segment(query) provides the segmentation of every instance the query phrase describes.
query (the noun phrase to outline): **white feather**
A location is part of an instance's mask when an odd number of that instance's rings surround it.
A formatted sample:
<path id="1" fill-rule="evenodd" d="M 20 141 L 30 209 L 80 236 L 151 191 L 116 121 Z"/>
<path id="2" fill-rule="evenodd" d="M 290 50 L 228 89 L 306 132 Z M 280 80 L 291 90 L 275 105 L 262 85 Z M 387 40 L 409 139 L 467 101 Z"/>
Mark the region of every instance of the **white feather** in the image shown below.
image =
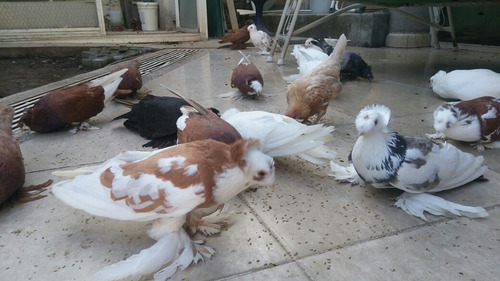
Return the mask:
<path id="1" fill-rule="evenodd" d="M 294 45 L 294 50 L 293 48 L 292 55 L 296 58 L 298 66 L 299 73 L 284 77 L 285 80 L 290 83 L 295 80 L 302 76 L 309 74 L 314 68 L 322 62 L 328 59 L 328 55 L 321 51 L 314 48 L 306 48 L 300 45 Z"/>
<path id="2" fill-rule="evenodd" d="M 335 158 L 337 153 L 323 144 L 333 141 L 333 137 L 331 133 L 335 128 L 332 126 L 325 126 L 321 124 L 308 126 L 286 116 L 278 114 L 261 111 L 253 111 L 241 112 L 236 109 L 230 109 L 223 114 L 222 118 L 236 128 L 243 138 L 256 138 L 260 139 L 263 145 L 263 152 L 270 156 L 289 156 L 296 155 L 316 164 L 324 163 Z"/>
<path id="3" fill-rule="evenodd" d="M 483 218 L 488 216 L 487 211 L 481 207 L 474 207 L 466 206 L 454 203 L 433 195 L 425 193 L 420 193 L 416 194 L 406 192 L 398 197 L 398 199 L 394 205 L 400 208 L 409 214 L 422 218 L 423 220 L 427 220 L 423 212 L 428 212 L 434 215 L 455 216 L 465 216 L 471 218 Z"/>
<path id="4" fill-rule="evenodd" d="M 449 99 L 468 100 L 484 96 L 492 96 L 498 98 L 500 97 L 500 78 L 500 74 L 487 69 L 472 69 L 470 70 L 455 70 L 448 73 L 444 71 L 439 71 L 429 79 L 433 91 L 442 98 Z"/>

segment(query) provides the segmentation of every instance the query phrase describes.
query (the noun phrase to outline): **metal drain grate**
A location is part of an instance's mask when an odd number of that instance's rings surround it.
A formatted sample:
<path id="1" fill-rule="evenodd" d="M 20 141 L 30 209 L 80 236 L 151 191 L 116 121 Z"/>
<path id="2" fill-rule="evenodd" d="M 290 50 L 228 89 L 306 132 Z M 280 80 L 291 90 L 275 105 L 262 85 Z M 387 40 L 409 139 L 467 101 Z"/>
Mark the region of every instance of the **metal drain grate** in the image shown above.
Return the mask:
<path id="1" fill-rule="evenodd" d="M 203 49 L 173 49 L 165 53 L 161 54 L 157 56 L 154 56 L 141 60 L 141 64 L 139 70 L 142 76 L 144 76 L 159 69 L 167 66 L 181 61 L 188 58 L 193 55 L 203 52 Z M 25 110 L 31 107 L 43 96 L 48 92 L 11 104 L 15 109 L 15 113 L 12 126 L 12 130 L 14 131 L 19 129 L 19 120 Z M 94 79 L 100 77 L 99 75 L 90 79 Z M 80 83 L 83 81 L 79 81 L 74 84 Z"/>
<path id="2" fill-rule="evenodd" d="M 154 71 L 164 67 L 183 60 L 203 51 L 202 49 L 175 49 L 167 53 L 162 54 L 158 56 L 146 59 L 143 61 L 141 61 L 141 65 L 139 69 L 142 75 L 146 75 Z"/>

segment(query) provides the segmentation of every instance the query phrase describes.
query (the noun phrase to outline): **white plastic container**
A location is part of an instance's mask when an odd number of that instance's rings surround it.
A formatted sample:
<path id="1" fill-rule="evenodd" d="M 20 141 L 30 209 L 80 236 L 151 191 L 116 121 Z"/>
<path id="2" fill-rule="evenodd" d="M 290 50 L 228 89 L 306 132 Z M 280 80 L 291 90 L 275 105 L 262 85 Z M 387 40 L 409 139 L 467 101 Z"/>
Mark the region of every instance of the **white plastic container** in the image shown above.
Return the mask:
<path id="1" fill-rule="evenodd" d="M 332 1 L 330 0 L 311 0 L 310 5 L 312 15 L 313 14 L 328 14 Z"/>
<path id="2" fill-rule="evenodd" d="M 154 31 L 158 30 L 158 3 L 154 2 L 137 2 L 138 11 L 141 22 L 143 32 L 144 31 Z"/>
<path id="3" fill-rule="evenodd" d="M 109 11 L 110 19 L 111 26 L 118 27 L 116 26 L 121 26 L 123 25 L 123 21 L 122 12 L 120 11 L 114 10 Z"/>

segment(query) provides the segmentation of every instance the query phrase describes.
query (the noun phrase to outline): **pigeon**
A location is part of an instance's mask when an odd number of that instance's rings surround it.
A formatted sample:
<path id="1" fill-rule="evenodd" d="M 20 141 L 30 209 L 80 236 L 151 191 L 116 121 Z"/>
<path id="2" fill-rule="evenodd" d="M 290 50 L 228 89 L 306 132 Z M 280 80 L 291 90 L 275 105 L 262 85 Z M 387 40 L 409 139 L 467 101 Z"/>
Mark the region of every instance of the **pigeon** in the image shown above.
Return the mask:
<path id="1" fill-rule="evenodd" d="M 244 26 L 243 26 L 234 33 L 225 36 L 218 42 L 221 43 L 232 43 L 230 44 L 229 44 L 229 48 L 233 50 L 240 49 L 245 49 L 246 47 L 245 43 L 249 40 L 250 40 L 250 34 L 248 30 L 248 26 L 252 24 L 253 24 L 253 20 L 246 20 Z M 218 47 L 221 48 L 225 47 L 228 45 L 223 45 L 225 46 Z"/>
<path id="2" fill-rule="evenodd" d="M 257 53 L 261 55 L 268 55 L 271 47 L 272 41 L 271 37 L 265 32 L 261 30 L 257 30 L 257 28 L 255 24 L 250 24 L 247 29 L 249 30 L 250 38 L 255 47 L 256 47 L 260 50 Z"/>
<path id="3" fill-rule="evenodd" d="M 346 37 L 342 34 L 333 53 L 324 61 L 311 70 L 311 72 L 298 78 L 288 85 L 286 92 L 288 106 L 285 115 L 292 118 L 300 120 L 305 123 L 317 123 L 325 114 L 330 101 L 339 96 L 343 86 L 339 80 L 341 60 L 347 43 Z M 313 116 L 317 117 L 312 121 L 308 120 Z"/>
<path id="4" fill-rule="evenodd" d="M 183 97 L 181 94 L 161 84 L 164 87 L 174 94 L 183 99 L 191 105 L 181 107 L 182 116 L 178 118 L 176 123 L 177 129 L 177 143 L 181 144 L 198 140 L 211 139 L 230 144 L 241 138 L 240 134 L 234 127 L 214 113 L 191 99 Z"/>
<path id="5" fill-rule="evenodd" d="M 360 55 L 350 51 L 345 51 L 342 60 L 341 66 L 340 77 L 341 81 L 350 80 L 354 80 L 358 77 L 364 78 L 370 81 L 374 79 L 370 66 L 364 61 Z M 317 50 L 322 50 L 325 54 L 330 55 L 333 51 L 334 47 L 326 42 L 324 38 L 308 38 L 305 43 L 306 47 L 311 45 L 317 47 Z"/>
<path id="6" fill-rule="evenodd" d="M 184 269 L 190 265 L 213 255 L 215 250 L 192 240 L 183 228 L 188 214 L 194 210 L 222 205 L 253 184 L 268 186 L 274 185 L 275 171 L 273 159 L 261 152 L 262 146 L 257 139 L 241 139 L 229 145 L 213 140 L 203 140 L 182 144 L 151 152 L 129 151 L 122 153 L 99 166 L 68 180 L 62 181 L 54 185 L 52 191 L 57 198 L 71 207 L 82 210 L 92 215 L 127 221 L 154 221 L 148 235 L 157 242 L 149 248 L 122 261 L 105 268 L 95 273 L 94 280 L 139 279 L 143 276 L 152 274 L 155 280 L 165 280 L 175 274 L 178 268 Z"/>
<path id="7" fill-rule="evenodd" d="M 425 220 L 424 211 L 430 212 L 436 215 L 462 215 L 475 218 L 488 216 L 487 212 L 481 207 L 470 207 L 448 202 L 436 196 L 428 194 L 451 189 L 464 185 L 481 177 L 487 169 L 482 156 L 476 156 L 462 151 L 449 143 L 439 144 L 425 138 L 402 135 L 395 132 L 389 127 L 390 115 L 390 109 L 384 105 L 370 105 L 363 108 L 356 117 L 355 124 L 359 135 L 349 156 L 356 175 L 362 182 L 367 183 L 376 188 L 395 188 L 405 191 L 394 204 L 411 214 L 417 216 Z M 333 175 L 337 172 L 338 165 L 331 163 Z M 344 173 L 350 169 L 343 169 L 339 174 Z M 349 181 L 348 177 L 343 177 L 342 181 Z"/>
<path id="8" fill-rule="evenodd" d="M 374 79 L 372 72 L 371 66 L 370 66 L 363 60 L 361 56 L 353 52 L 347 51 L 344 54 L 341 65 L 340 77 L 341 81 L 350 80 L 354 80 L 359 77 L 366 79 L 370 81 Z"/>
<path id="9" fill-rule="evenodd" d="M 0 206 L 9 200 L 16 202 L 22 203 L 40 199 L 46 196 L 41 194 L 52 182 L 51 180 L 39 185 L 35 185 L 23 187 L 25 180 L 25 171 L 24 162 L 21 150 L 18 144 L 12 134 L 12 122 L 14 117 L 15 111 L 13 107 L 8 105 L 0 105 Z"/>
<path id="10" fill-rule="evenodd" d="M 435 134 L 426 134 L 430 139 L 448 138 L 465 142 L 472 142 L 478 151 L 484 151 L 485 148 L 500 148 L 500 99 L 488 96 L 465 101 L 447 103 L 436 108 L 433 114 Z"/>
<path id="11" fill-rule="evenodd" d="M 240 51 L 240 52 L 243 57 L 238 64 L 233 70 L 231 78 L 231 87 L 236 88 L 242 93 L 244 97 L 249 97 L 253 99 L 259 99 L 263 88 L 264 82 L 262 76 L 260 72 L 255 65 L 251 61 L 248 56 L 247 56 Z M 221 95 L 221 97 L 234 97 L 235 92 L 231 92 L 227 94 Z"/>
<path id="12" fill-rule="evenodd" d="M 243 138 L 255 138 L 260 140 L 263 145 L 263 152 L 271 157 L 290 156 L 298 156 L 314 164 L 323 164 L 335 159 L 336 152 L 324 145 L 333 141 L 333 137 L 331 133 L 335 128 L 332 126 L 326 126 L 319 124 L 308 126 L 284 115 L 262 111 L 246 111 L 242 112 L 235 108 L 231 108 L 224 112 L 220 117 L 236 128 Z"/>
<path id="13" fill-rule="evenodd" d="M 93 130 L 98 128 L 90 125 L 86 121 L 103 111 L 105 104 L 111 100 L 118 87 L 122 80 L 121 75 L 128 71 L 127 68 L 111 73 L 103 77 L 87 82 L 54 90 L 41 97 L 31 108 L 28 108 L 20 118 L 19 122 L 21 129 L 25 124 L 33 131 L 41 133 L 46 133 L 62 129 L 74 123 L 80 123 L 79 127 L 70 131 L 76 133 L 78 129 L 83 130 Z"/>
<path id="14" fill-rule="evenodd" d="M 139 134 L 142 137 L 151 141 L 144 144 L 142 147 L 163 148 L 177 144 L 177 128 L 176 123 L 178 118 L 182 116 L 181 107 L 190 104 L 181 98 L 166 96 L 157 96 L 148 94 L 137 103 L 133 105 L 130 111 L 115 118 L 112 120 L 124 119 L 128 119 L 122 124 L 128 129 Z M 213 112 L 218 115 L 220 111 L 214 108 L 208 108 Z"/>
<path id="15" fill-rule="evenodd" d="M 500 84 L 500 74 L 488 69 L 472 69 L 468 70 L 455 70 L 448 73 L 442 70 L 439 71 L 430 78 L 430 85 L 433 91 L 443 99 L 460 100 L 469 100 L 484 96 L 491 96 L 496 98 L 500 98 L 500 87 L 496 86 Z"/>
<path id="16" fill-rule="evenodd" d="M 129 70 L 122 75 L 122 79 L 114 96 L 116 98 L 136 97 L 137 94 L 139 98 L 143 96 L 138 95 L 138 90 L 142 89 L 142 76 L 139 68 L 141 64 L 139 60 L 136 59 L 128 63 L 116 68 L 112 70 L 113 72 L 121 70 L 125 68 Z"/>
<path id="17" fill-rule="evenodd" d="M 143 147 L 162 148 L 175 145 L 177 141 L 177 132 L 176 121 L 182 114 L 180 110 L 181 106 L 186 105 L 190 105 L 185 101 L 176 97 L 167 97 L 151 95 L 147 95 L 136 104 L 133 105 L 130 111 L 113 119 L 128 119 L 122 124 L 128 129 L 137 133 L 142 137 L 151 140 L 144 144 Z"/>

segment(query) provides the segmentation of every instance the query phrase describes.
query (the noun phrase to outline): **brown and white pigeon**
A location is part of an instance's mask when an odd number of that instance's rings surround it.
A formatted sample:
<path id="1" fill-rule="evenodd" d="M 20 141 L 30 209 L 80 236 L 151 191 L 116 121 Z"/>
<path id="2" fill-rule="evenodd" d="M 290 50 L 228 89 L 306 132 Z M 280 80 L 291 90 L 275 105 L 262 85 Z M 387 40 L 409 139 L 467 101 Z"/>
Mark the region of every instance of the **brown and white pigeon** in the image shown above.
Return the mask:
<path id="1" fill-rule="evenodd" d="M 472 142 L 480 152 L 487 148 L 500 148 L 500 99 L 487 96 L 470 100 L 458 102 L 453 102 L 447 103 L 436 108 L 433 114 L 435 134 L 426 134 L 430 139 L 448 138 L 465 142 Z"/>
<path id="2" fill-rule="evenodd" d="M 469 70 L 455 70 L 448 73 L 442 70 L 439 71 L 430 78 L 430 85 L 432 89 L 436 94 L 445 99 L 460 100 L 468 100 L 484 96 L 492 96 L 496 98 L 500 98 L 500 78 L 500 74 L 488 69 L 471 69 Z"/>
<path id="3" fill-rule="evenodd" d="M 428 139 L 398 134 L 389 127 L 390 109 L 383 105 L 370 105 L 363 108 L 356 117 L 355 124 L 359 135 L 350 155 L 351 169 L 331 163 L 333 174 L 337 180 L 345 181 L 354 183 L 359 182 L 367 183 L 376 188 L 396 188 L 404 191 L 395 204 L 408 213 L 419 217 L 425 220 L 424 211 L 437 215 L 466 216 L 473 218 L 485 217 L 489 214 L 481 207 L 471 207 L 459 205 L 429 194 L 455 188 L 466 184 L 482 176 L 487 170 L 483 157 L 464 152 L 449 143 L 439 144 Z"/>
<path id="4" fill-rule="evenodd" d="M 243 94 L 243 97 L 248 97 L 254 99 L 259 99 L 264 85 L 263 77 L 257 67 L 253 63 L 248 56 L 247 56 L 240 51 L 240 52 L 243 57 L 238 63 L 238 64 L 233 70 L 231 78 L 231 88 L 237 88 L 240 93 Z M 221 95 L 221 97 L 234 97 L 238 92 L 231 92 L 227 94 Z"/>
<path id="5" fill-rule="evenodd" d="M 32 130 L 41 133 L 46 133 L 58 130 L 67 127 L 74 123 L 79 123 L 79 128 L 71 130 L 74 132 L 81 129 L 93 130 L 91 129 L 97 129 L 86 122 L 92 117 L 102 112 L 105 106 L 112 98 L 122 80 L 120 76 L 129 70 L 125 68 L 102 77 L 86 82 L 75 85 L 62 88 L 49 92 L 41 98 L 30 108 L 28 108 L 20 118 L 20 126 L 26 125 Z"/>
<path id="6" fill-rule="evenodd" d="M 165 280 L 172 276 L 178 268 L 185 269 L 190 265 L 213 255 L 215 251 L 211 248 L 192 241 L 183 228 L 187 217 L 196 220 L 196 216 L 189 215 L 194 211 L 221 206 L 254 183 L 266 186 L 273 185 L 275 176 L 274 160 L 261 152 L 262 146 L 257 139 L 241 139 L 230 145 L 212 140 L 205 140 L 182 144 L 151 152 L 127 151 L 109 160 L 100 166 L 77 176 L 73 179 L 60 182 L 54 185 L 52 191 L 55 196 L 73 208 L 80 209 L 90 214 L 125 221 L 154 221 L 148 235 L 157 242 L 150 247 L 117 263 L 98 271 L 94 276 L 94 280 L 115 280 L 126 279 L 137 280 L 146 275 L 154 275 L 154 280 Z"/>
<path id="7" fill-rule="evenodd" d="M 271 37 L 265 32 L 261 30 L 258 30 L 255 24 L 250 24 L 247 29 L 249 30 L 250 38 L 255 47 L 256 47 L 260 50 L 257 53 L 260 55 L 266 55 L 270 54 L 270 52 L 272 41 Z"/>

